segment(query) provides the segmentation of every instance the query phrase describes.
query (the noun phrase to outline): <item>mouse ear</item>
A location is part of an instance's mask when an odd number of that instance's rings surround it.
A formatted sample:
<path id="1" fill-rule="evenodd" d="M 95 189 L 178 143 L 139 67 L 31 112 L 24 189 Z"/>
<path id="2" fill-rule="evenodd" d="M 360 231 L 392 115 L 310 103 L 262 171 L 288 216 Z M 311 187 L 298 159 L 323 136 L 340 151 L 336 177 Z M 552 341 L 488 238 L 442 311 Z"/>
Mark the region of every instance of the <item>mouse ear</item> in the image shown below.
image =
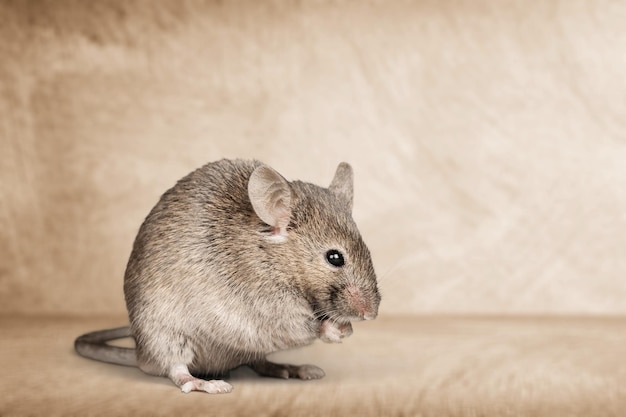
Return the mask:
<path id="1" fill-rule="evenodd" d="M 338 166 L 333 179 L 329 187 L 330 190 L 345 200 L 349 210 L 352 211 L 353 201 L 353 172 L 351 166 L 345 162 L 341 162 Z"/>
<path id="2" fill-rule="evenodd" d="M 285 241 L 287 237 L 287 227 L 290 221 L 291 213 L 291 190 L 287 181 L 277 172 L 271 168 L 265 165 L 261 165 L 254 170 L 249 178 L 248 189 L 248 194 L 254 210 L 258 217 L 264 222 L 273 227 L 271 239 L 277 242 Z"/>

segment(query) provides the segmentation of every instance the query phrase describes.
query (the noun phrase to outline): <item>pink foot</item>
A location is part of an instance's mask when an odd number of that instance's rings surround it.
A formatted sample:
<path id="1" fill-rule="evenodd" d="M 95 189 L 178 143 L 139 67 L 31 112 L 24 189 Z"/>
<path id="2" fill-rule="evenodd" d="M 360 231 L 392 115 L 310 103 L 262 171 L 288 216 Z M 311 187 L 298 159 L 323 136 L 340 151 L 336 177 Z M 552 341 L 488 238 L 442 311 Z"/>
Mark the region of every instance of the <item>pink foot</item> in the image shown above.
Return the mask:
<path id="1" fill-rule="evenodd" d="M 170 374 L 170 378 L 176 385 L 180 387 L 182 392 L 187 393 L 194 391 L 202 391 L 213 394 L 224 393 L 228 393 L 232 391 L 233 387 L 228 383 L 222 380 L 205 380 L 194 377 L 189 372 L 187 366 L 182 364 L 180 365 L 176 365 L 171 368 Z"/>

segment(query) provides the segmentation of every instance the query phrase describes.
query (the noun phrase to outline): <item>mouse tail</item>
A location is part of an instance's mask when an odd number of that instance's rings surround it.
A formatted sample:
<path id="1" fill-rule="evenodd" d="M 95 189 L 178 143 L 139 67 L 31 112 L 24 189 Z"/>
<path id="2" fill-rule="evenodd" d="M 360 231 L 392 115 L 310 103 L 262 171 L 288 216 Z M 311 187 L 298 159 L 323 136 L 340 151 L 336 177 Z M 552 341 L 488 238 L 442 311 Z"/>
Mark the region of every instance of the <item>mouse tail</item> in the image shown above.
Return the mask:
<path id="1" fill-rule="evenodd" d="M 109 363 L 126 366 L 137 366 L 136 349 L 109 345 L 107 342 L 132 336 L 129 326 L 117 328 L 97 331 L 84 334 L 76 339 L 74 344 L 76 352 L 80 355 L 87 358 Z"/>

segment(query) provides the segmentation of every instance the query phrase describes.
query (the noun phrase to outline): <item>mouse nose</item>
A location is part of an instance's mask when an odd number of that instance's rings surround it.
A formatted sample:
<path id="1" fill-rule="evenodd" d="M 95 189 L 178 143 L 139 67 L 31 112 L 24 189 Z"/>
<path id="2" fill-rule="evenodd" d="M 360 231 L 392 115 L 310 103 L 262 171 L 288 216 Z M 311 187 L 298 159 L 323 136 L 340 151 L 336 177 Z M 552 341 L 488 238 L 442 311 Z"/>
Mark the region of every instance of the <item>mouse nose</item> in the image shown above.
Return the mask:
<path id="1" fill-rule="evenodd" d="M 364 320 L 372 320 L 376 318 L 378 310 L 378 300 L 371 300 L 368 296 L 366 291 L 354 284 L 346 287 L 343 294 L 346 298 L 351 308 L 359 319 Z"/>

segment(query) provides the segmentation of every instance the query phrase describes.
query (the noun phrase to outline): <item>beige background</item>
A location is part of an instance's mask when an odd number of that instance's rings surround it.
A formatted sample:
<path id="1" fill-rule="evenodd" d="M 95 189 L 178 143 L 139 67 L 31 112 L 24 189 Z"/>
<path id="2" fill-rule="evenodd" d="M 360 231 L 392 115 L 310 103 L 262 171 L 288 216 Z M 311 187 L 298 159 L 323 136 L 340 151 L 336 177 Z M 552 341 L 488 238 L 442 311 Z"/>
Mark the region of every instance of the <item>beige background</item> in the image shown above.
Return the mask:
<path id="1" fill-rule="evenodd" d="M 0 0 L 0 411 L 1 416 L 169 416 L 174 415 L 269 416 L 584 417 L 623 417 L 626 401 L 626 1 L 423 0 L 351 1 L 136 1 Z M 168 379 L 146 376 L 140 370 L 89 361 L 72 352 L 73 338 L 87 331 L 126 324 L 122 290 L 123 272 L 137 228 L 161 193 L 194 168 L 222 157 L 259 158 L 289 177 L 327 185 L 339 160 L 350 161 L 356 173 L 355 217 L 372 251 L 383 293 L 380 317 L 373 322 L 355 323 L 353 335 L 339 346 L 317 342 L 306 348 L 272 354 L 272 361 L 319 364 L 326 372 L 325 379 L 309 382 L 260 378 L 243 366 L 230 374 L 234 393 L 218 397 L 197 393 L 183 395 Z"/>
<path id="2" fill-rule="evenodd" d="M 327 185 L 338 161 L 350 161 L 356 176 L 355 217 L 373 253 L 384 297 L 381 311 L 384 315 L 426 313 L 626 313 L 626 3 L 609 1 L 389 1 L 233 2 L 160 2 L 0 1 L 0 313 L 123 314 L 122 275 L 137 227 L 162 192 L 182 176 L 202 164 L 224 157 L 259 158 L 289 177 Z"/>

